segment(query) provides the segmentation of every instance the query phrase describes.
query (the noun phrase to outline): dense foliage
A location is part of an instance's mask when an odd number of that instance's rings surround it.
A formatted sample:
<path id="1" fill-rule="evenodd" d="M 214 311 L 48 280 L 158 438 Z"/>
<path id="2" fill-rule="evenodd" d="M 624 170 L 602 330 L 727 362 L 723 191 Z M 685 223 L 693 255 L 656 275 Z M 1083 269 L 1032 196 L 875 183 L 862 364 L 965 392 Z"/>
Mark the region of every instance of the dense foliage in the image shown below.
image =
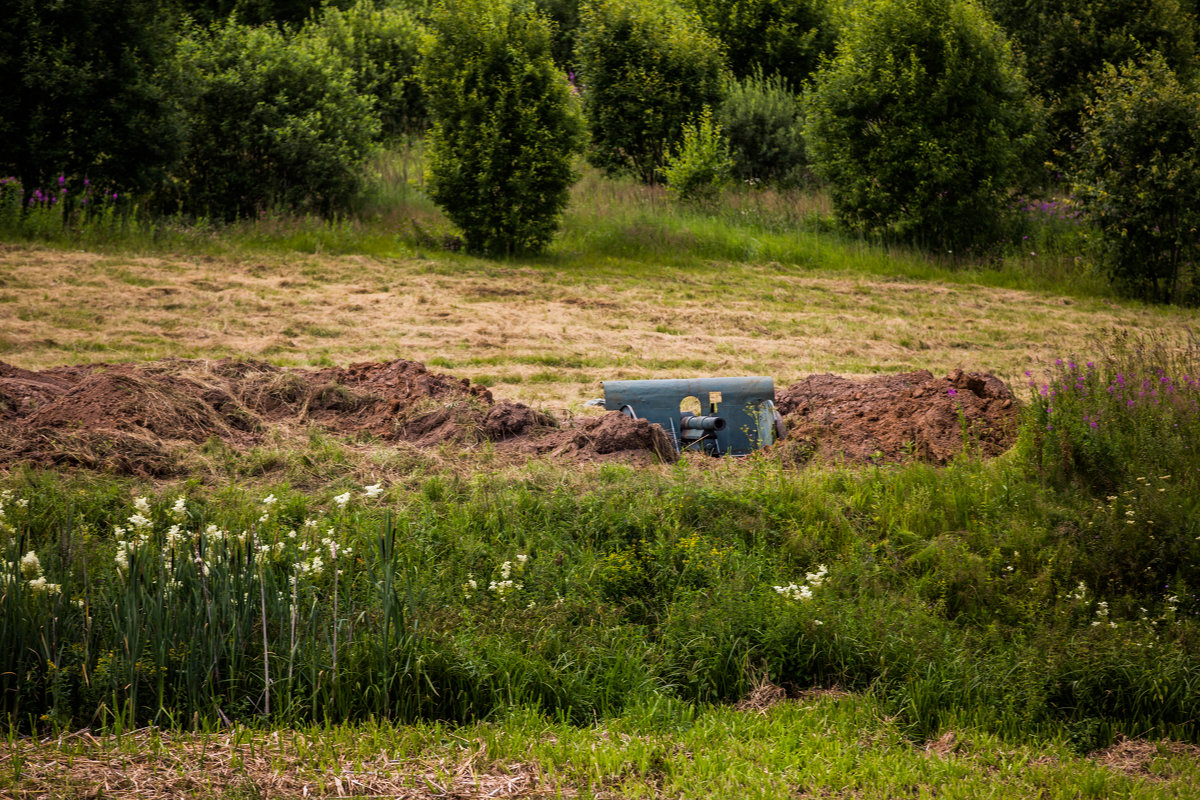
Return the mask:
<path id="1" fill-rule="evenodd" d="M 1179 301 L 1194 305 L 1200 302 L 1200 212 L 1195 199 L 1200 196 L 1200 92 L 1178 81 L 1161 55 L 1155 54 L 1144 63 L 1106 68 L 1084 117 L 1081 144 L 1076 157 L 1075 192 L 1101 240 L 1103 263 L 1114 283 L 1129 294 L 1156 301 Z"/>
<path id="2" fill-rule="evenodd" d="M 431 22 L 435 38 L 424 59 L 421 80 L 428 97 L 432 124 L 427 144 L 429 194 L 461 230 L 469 250 L 498 256 L 543 250 L 553 236 L 576 176 L 572 161 L 582 147 L 583 124 L 567 78 L 555 66 L 551 52 L 550 27 L 542 16 L 509 3 L 489 0 L 464 0 L 439 7 Z"/>
<path id="3" fill-rule="evenodd" d="M 362 163 L 379 133 L 379 121 L 370 98 L 356 92 L 350 68 L 322 36 L 288 36 L 271 27 L 248 27 L 230 21 L 190 35 L 180 43 L 179 68 L 186 90 L 182 98 L 190 126 L 186 151 L 167 191 L 167 201 L 185 212 L 227 219 L 259 213 L 273 207 L 309 209 L 324 213 L 346 208 L 358 192 L 362 178 Z"/>
<path id="4" fill-rule="evenodd" d="M 803 106 L 801 100 L 779 75 L 764 75 L 759 71 L 741 80 L 731 82 L 720 108 L 719 117 L 723 131 L 728 140 L 735 178 L 755 184 L 765 182 L 780 185 L 793 185 L 799 183 L 807 163 L 803 137 Z"/>
<path id="5" fill-rule="evenodd" d="M 577 55 L 583 86 L 584 105 L 591 134 L 590 161 L 610 173 L 629 172 L 647 184 L 656 180 L 668 147 L 678 141 L 684 124 L 705 106 L 715 107 L 720 101 L 723 66 L 721 43 L 703 31 L 696 16 L 668 0 L 592 0 L 584 8 Z"/>
<path id="6" fill-rule="evenodd" d="M 27 192 L 50 187 L 51 180 L 61 175 L 123 190 L 145 189 L 153 185 L 178 156 L 181 138 L 181 120 L 158 73 L 170 55 L 172 19 L 153 0 L 122 0 L 118 2 L 72 0 L 50 3 L 39 0 L 0 0 L 0 149 L 0 172 L 20 178 Z"/>
<path id="7" fill-rule="evenodd" d="M 746 78 L 758 71 L 767 75 L 778 75 L 793 87 L 800 87 L 816 71 L 821 59 L 831 53 L 836 37 L 836 29 L 829 0 L 740 0 L 736 3 L 725 0 L 685 0 L 687 4 L 696 9 L 706 29 L 722 42 L 727 52 L 729 66 L 735 77 Z"/>
<path id="8" fill-rule="evenodd" d="M 429 35 L 412 12 L 396 7 L 377 8 L 373 0 L 359 0 L 344 11 L 330 5 L 311 22 L 307 32 L 325 38 L 350 69 L 354 88 L 358 93 L 372 97 L 382 125 L 381 132 L 386 140 L 423 129 L 426 121 L 425 103 L 417 76 L 422 51 Z"/>
<path id="9" fill-rule="evenodd" d="M 1071 149 L 1092 83 L 1106 64 L 1118 65 L 1145 52 L 1160 51 L 1173 70 L 1189 73 L 1194 71 L 1195 39 L 1194 8 L 1179 0 L 1042 0 L 1036 4 L 1021 0 L 984 0 L 984 4 L 1022 53 L 1030 85 L 1042 97 L 1049 110 L 1053 142 L 1062 155 Z"/>
<path id="10" fill-rule="evenodd" d="M 848 28 L 830 65 L 817 76 L 809 103 L 806 136 L 812 165 L 828 182 L 839 220 L 853 230 L 938 248 L 955 248 L 987 241 L 998 234 L 1011 191 L 1020 176 L 1033 132 L 1033 117 L 1022 74 L 1001 31 L 971 0 L 874 0 L 851 9 Z"/>

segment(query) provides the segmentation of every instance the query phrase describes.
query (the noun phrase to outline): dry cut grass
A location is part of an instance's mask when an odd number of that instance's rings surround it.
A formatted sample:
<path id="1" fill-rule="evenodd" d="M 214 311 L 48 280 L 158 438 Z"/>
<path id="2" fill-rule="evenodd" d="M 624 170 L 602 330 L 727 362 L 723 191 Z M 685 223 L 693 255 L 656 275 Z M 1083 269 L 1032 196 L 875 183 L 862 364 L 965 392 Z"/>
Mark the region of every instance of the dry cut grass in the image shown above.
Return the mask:
<path id="1" fill-rule="evenodd" d="M 409 358 L 490 385 L 499 398 L 571 407 L 600 393 L 603 379 L 766 374 L 782 385 L 819 372 L 859 375 L 922 369 L 942 375 L 955 368 L 993 371 L 1010 382 L 1066 353 L 1087 355 L 1103 330 L 1174 328 L 1191 317 L 1183 311 L 966 285 L 891 281 L 801 270 L 778 264 L 713 264 L 700 268 L 647 267 L 641 270 L 485 262 L 450 255 L 441 260 L 258 254 L 248 260 L 207 256 L 147 257 L 0 245 L 0 359 L 31 369 L 80 362 L 148 360 L 172 356 L 258 358 L 289 367 Z"/>

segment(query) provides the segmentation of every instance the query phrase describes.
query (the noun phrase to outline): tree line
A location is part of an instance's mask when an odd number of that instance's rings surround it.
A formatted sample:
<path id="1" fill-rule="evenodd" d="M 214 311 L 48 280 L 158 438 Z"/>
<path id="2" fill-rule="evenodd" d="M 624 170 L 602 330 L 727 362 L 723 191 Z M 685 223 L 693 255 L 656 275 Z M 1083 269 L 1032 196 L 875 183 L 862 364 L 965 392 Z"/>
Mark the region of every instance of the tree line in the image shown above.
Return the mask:
<path id="1" fill-rule="evenodd" d="M 73 182 L 137 195 L 154 211 L 231 220 L 279 207 L 330 214 L 348 209 L 362 188 L 363 162 L 372 149 L 411 135 L 427 136 L 428 192 L 462 231 L 468 250 L 488 254 L 536 253 L 552 239 L 581 155 L 606 173 L 666 184 L 683 199 L 705 201 L 730 180 L 787 187 L 819 183 L 830 193 L 839 224 L 863 235 L 954 253 L 982 249 L 1012 233 L 1020 198 L 1041 197 L 1072 204 L 1097 234 L 1113 282 L 1132 294 L 1156 300 L 1200 302 L 1194 189 L 1200 178 L 1195 11 L 1193 0 L 404 0 L 173 0 L 0 0 L 0 171 L 19 179 L 28 200 Z"/>

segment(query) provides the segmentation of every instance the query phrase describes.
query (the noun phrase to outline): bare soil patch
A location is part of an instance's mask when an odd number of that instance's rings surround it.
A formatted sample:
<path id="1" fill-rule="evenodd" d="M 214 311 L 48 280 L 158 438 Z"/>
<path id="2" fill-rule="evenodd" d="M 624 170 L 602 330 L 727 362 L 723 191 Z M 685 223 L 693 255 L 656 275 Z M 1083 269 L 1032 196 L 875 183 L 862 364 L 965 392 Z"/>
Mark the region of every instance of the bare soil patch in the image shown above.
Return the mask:
<path id="1" fill-rule="evenodd" d="M 968 446 L 983 457 L 995 457 L 1009 448 L 1015 439 L 1019 422 L 1019 406 L 1009 387 L 993 375 L 955 371 L 941 379 L 926 370 L 919 371 L 855 380 L 829 374 L 813 375 L 778 392 L 777 405 L 789 427 L 788 437 L 775 447 L 786 460 L 803 461 L 816 452 L 854 462 L 891 462 L 915 459 L 943 465 Z"/>
<path id="2" fill-rule="evenodd" d="M 31 463 L 46 466 L 74 466 L 149 477 L 170 477 L 186 472 L 185 452 L 214 439 L 239 450 L 251 447 L 265 439 L 299 439 L 314 427 L 344 437 L 426 448 L 451 446 L 468 451 L 486 443 L 497 453 L 516 459 L 543 456 L 571 462 L 617 460 L 645 464 L 674 461 L 676 456 L 662 428 L 615 412 L 563 421 L 521 403 L 495 400 L 490 390 L 406 359 L 319 369 L 282 368 L 254 360 L 197 360 L 172 358 L 153 362 L 65 366 L 35 372 L 0 363 L 0 464 Z M 967 441 L 988 457 L 1009 447 L 1016 433 L 1017 407 L 1009 389 L 993 376 L 955 372 L 941 380 L 924 371 L 857 381 L 831 375 L 812 376 L 781 391 L 778 404 L 792 431 L 775 449 L 790 463 L 800 463 L 817 450 L 857 462 L 917 458 L 941 465 L 954 456 Z"/>

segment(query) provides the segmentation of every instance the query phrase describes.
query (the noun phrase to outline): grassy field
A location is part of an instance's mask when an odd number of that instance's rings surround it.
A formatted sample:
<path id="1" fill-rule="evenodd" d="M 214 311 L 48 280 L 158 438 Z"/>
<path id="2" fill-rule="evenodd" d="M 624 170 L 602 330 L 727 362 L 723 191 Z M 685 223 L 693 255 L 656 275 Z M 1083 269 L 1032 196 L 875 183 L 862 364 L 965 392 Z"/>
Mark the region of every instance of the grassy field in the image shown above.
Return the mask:
<path id="1" fill-rule="evenodd" d="M 419 452 L 313 433 L 304 447 L 198 448 L 208 467 L 182 482 L 5 466 L 0 515 L 7 543 L 0 651 L 18 654 L 0 678 L 10 731 L 0 758 L 0 792 L 22 797 L 168 794 L 229 796 L 640 796 L 887 797 L 903 796 L 1196 797 L 1200 732 L 1200 464 L 1193 312 L 1120 301 L 1090 272 L 1078 230 L 1034 223 L 1027 239 L 975 260 L 889 249 L 842 238 L 820 196 L 733 192 L 719 210 L 676 209 L 656 191 L 587 176 L 552 252 L 541 258 L 497 263 L 460 255 L 439 215 L 399 180 L 384 181 L 360 216 L 335 222 L 269 217 L 228 228 L 116 219 L 62 235 L 46 224 L 9 231 L 0 254 L 0 359 L 32 370 L 66 363 L 233 356 L 301 366 L 410 358 L 490 386 L 496 396 L 573 414 L 605 379 L 766 373 L 781 386 L 811 373 L 993 370 L 1029 401 L 1016 448 L 989 462 L 967 453 L 943 469 L 919 463 L 852 468 L 826 458 L 800 470 L 767 458 L 654 466 L 493 462 L 486 449 Z M 212 758 L 211 779 L 185 772 L 197 753 Z M 404 162 L 382 161 L 381 174 L 397 175 Z"/>

